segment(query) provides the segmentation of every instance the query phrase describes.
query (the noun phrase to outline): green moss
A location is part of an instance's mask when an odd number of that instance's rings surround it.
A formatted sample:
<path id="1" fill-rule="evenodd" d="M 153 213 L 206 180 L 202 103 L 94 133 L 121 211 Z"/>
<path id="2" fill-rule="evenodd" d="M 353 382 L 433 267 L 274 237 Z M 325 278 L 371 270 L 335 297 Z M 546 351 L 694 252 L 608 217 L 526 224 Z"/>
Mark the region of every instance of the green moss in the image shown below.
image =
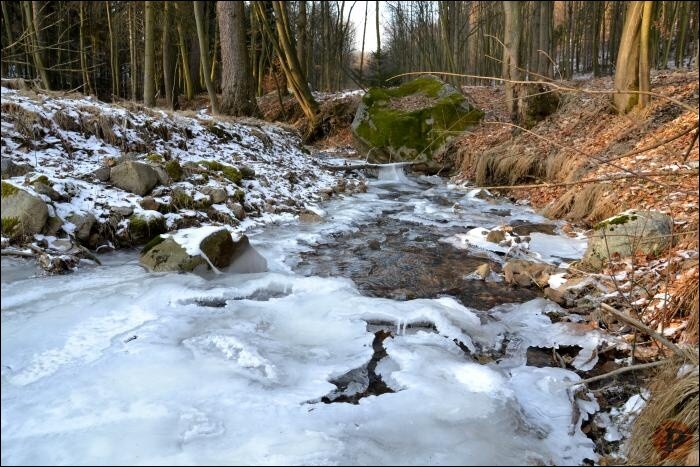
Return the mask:
<path id="1" fill-rule="evenodd" d="M 625 224 L 630 221 L 636 220 L 639 216 L 636 216 L 634 212 L 614 216 L 610 218 L 600 222 L 594 226 L 594 229 L 597 230 L 616 225 L 621 225 Z"/>
<path id="2" fill-rule="evenodd" d="M 254 169 L 248 166 L 244 165 L 240 167 L 240 169 L 241 175 L 243 179 L 254 179 L 256 174 Z"/>
<path id="3" fill-rule="evenodd" d="M 165 218 L 161 217 L 146 219 L 137 214 L 133 214 L 129 220 L 129 233 L 133 242 L 136 243 L 142 243 L 147 242 L 155 236 L 165 232 L 167 230 L 166 225 Z"/>
<path id="4" fill-rule="evenodd" d="M 2 183 L 1 181 L 1 195 L 3 198 L 11 196 L 15 194 L 19 191 L 19 188 L 18 188 L 12 184 L 3 181 Z"/>
<path id="5" fill-rule="evenodd" d="M 178 161 L 174 160 L 170 160 L 164 165 L 165 169 L 169 176 L 172 180 L 177 181 L 181 180 L 183 175 L 183 171 L 181 166 Z"/>
<path id="6" fill-rule="evenodd" d="M 164 241 L 164 239 L 160 234 L 149 241 L 144 247 L 141 252 L 141 255 L 143 255 L 156 246 Z"/>
<path id="7" fill-rule="evenodd" d="M 164 162 L 164 158 L 162 155 L 155 153 L 150 153 L 146 155 L 146 160 L 153 163 L 160 163 Z"/>
<path id="8" fill-rule="evenodd" d="M 441 81 L 428 77 L 422 77 L 395 88 L 372 88 L 363 96 L 363 101 L 367 108 L 368 116 L 354 129 L 357 136 L 372 148 L 392 149 L 394 153 L 386 156 L 397 156 L 404 159 L 413 159 L 423 153 L 422 159 L 430 159 L 433 152 L 439 148 L 450 135 L 462 131 L 478 122 L 485 114 L 480 110 L 469 106 L 464 96 L 457 92 L 448 93 L 440 98 L 440 93 L 444 85 Z M 402 110 L 389 107 L 391 99 L 404 97 L 416 93 L 435 98 L 435 102 L 431 106 L 414 110 Z"/>
<path id="9" fill-rule="evenodd" d="M 32 185 L 39 184 L 43 184 L 49 186 L 53 186 L 53 184 L 48 178 L 46 175 L 40 175 L 31 182 Z"/>
<path id="10" fill-rule="evenodd" d="M 235 167 L 228 165 L 223 164 L 217 161 L 211 160 L 202 160 L 198 163 L 206 167 L 211 171 L 214 171 L 222 173 L 224 177 L 232 182 L 237 184 L 241 181 L 243 177 L 240 171 Z"/>
<path id="11" fill-rule="evenodd" d="M 20 219 L 16 217 L 3 217 L 1 221 L 1 225 L 2 233 L 10 237 L 14 237 L 18 233 L 18 229 L 20 225 Z"/>
<path id="12" fill-rule="evenodd" d="M 194 198 L 184 191 L 180 190 L 174 190 L 171 195 L 171 206 L 177 210 L 182 209 L 193 209 L 195 206 Z"/>
<path id="13" fill-rule="evenodd" d="M 243 190 L 237 189 L 239 190 L 236 190 L 231 198 L 237 202 L 243 204 L 243 203 L 245 199 L 245 194 Z"/>

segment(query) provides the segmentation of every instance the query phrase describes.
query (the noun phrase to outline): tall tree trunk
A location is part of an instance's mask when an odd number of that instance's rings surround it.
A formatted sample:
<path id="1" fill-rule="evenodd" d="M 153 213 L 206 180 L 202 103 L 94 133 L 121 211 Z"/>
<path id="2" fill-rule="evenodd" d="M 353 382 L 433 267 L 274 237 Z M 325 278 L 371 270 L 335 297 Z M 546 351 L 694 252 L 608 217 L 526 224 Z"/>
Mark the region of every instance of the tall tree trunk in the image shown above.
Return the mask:
<path id="1" fill-rule="evenodd" d="M 539 41 L 538 54 L 538 74 L 549 77 L 553 77 L 552 61 L 552 32 L 553 6 L 553 1 L 544 1 L 540 6 L 540 25 L 538 43 Z"/>
<path id="2" fill-rule="evenodd" d="M 614 86 L 616 93 L 613 98 L 614 104 L 619 113 L 627 113 L 637 104 L 639 95 L 635 93 L 625 93 L 624 91 L 632 90 L 639 91 L 640 61 L 640 31 L 644 2 L 640 1 L 629 2 L 626 14 L 617 58 Z"/>
<path id="3" fill-rule="evenodd" d="M 246 39 L 245 16 L 245 7 L 243 2 L 228 2 L 218 1 L 217 6 L 217 13 L 219 28 L 221 49 L 222 71 L 221 81 L 222 85 L 222 99 L 220 109 L 222 113 L 229 115 L 258 115 L 259 111 L 255 98 L 255 90 L 250 68 Z"/>
<path id="4" fill-rule="evenodd" d="M 119 69 L 117 51 L 116 43 L 114 35 L 114 29 L 111 11 L 111 5 L 109 1 L 105 1 L 105 5 L 107 18 L 110 47 L 110 64 L 112 83 L 112 97 L 119 97 Z"/>
<path id="5" fill-rule="evenodd" d="M 376 68 L 381 76 L 381 44 L 380 21 L 380 3 L 378 0 L 375 2 L 376 12 L 376 16 L 375 14 L 376 22 L 377 49 L 377 54 L 376 58 L 377 64 Z"/>
<path id="6" fill-rule="evenodd" d="M 48 90 L 51 89 L 49 77 L 45 65 L 37 33 L 40 29 L 36 22 L 40 19 L 35 16 L 40 13 L 39 2 L 34 1 L 32 2 L 24 1 L 22 4 L 29 37 L 29 42 L 35 68 L 41 80 L 43 87 Z"/>
<path id="7" fill-rule="evenodd" d="M 187 100 L 192 100 L 194 97 L 194 86 L 190 66 L 189 51 L 185 39 L 186 35 L 184 31 L 183 22 L 183 13 L 177 1 L 174 4 L 177 15 L 177 22 L 178 42 L 180 61 L 180 67 L 184 83 L 185 96 Z"/>
<path id="8" fill-rule="evenodd" d="M 209 72 L 210 68 L 209 63 L 209 58 L 208 43 L 204 27 L 204 14 L 202 10 L 202 2 L 198 1 L 193 2 L 200 54 L 201 66 L 200 70 L 205 70 L 202 74 L 209 96 L 212 108 L 212 114 L 219 114 L 219 109 L 217 97 Z"/>
<path id="9" fill-rule="evenodd" d="M 504 40 L 502 68 L 502 77 L 506 80 L 513 80 L 517 81 L 521 79 L 519 68 L 519 56 L 521 32 L 522 17 L 521 13 L 522 3 L 515 1 L 503 1 L 504 13 Z M 509 81 L 505 81 L 505 97 L 507 106 L 513 121 L 517 121 L 517 98 L 514 84 Z"/>
<path id="10" fill-rule="evenodd" d="M 85 47 L 84 37 L 85 7 L 85 1 L 79 1 L 79 18 L 80 22 L 79 29 L 79 40 L 80 52 L 79 50 L 81 71 L 83 84 L 83 92 L 90 95 L 95 94 L 91 84 L 89 76 Z"/>
<path id="11" fill-rule="evenodd" d="M 144 71 L 144 104 L 149 107 L 155 106 L 155 53 L 154 8 L 153 1 L 145 1 L 145 33 L 144 42 L 145 48 Z"/>
<path id="12" fill-rule="evenodd" d="M 165 90 L 167 105 L 172 109 L 177 108 L 177 99 L 175 96 L 176 92 L 174 84 L 175 61 L 173 59 L 173 49 L 171 29 L 171 1 L 163 2 L 164 13 L 163 17 L 162 44 L 163 66 L 163 73 Z"/>
<path id="13" fill-rule="evenodd" d="M 365 1 L 365 9 L 363 25 L 363 30 L 361 50 L 360 59 L 360 67 L 359 74 L 360 82 L 362 82 L 363 76 L 364 57 L 365 49 L 365 43 L 367 26 L 368 6 L 369 2 Z"/>
<path id="14" fill-rule="evenodd" d="M 308 44 L 307 43 L 307 14 L 306 1 L 299 1 L 299 8 L 297 24 L 297 46 L 298 58 L 303 72 L 305 76 L 308 76 L 308 71 L 306 67 L 307 63 Z"/>
<path id="15" fill-rule="evenodd" d="M 649 92 L 650 88 L 650 49 L 649 44 L 650 40 L 651 20 L 654 1 L 644 1 L 641 24 L 640 37 L 639 68 L 639 91 L 644 92 Z M 650 96 L 646 94 L 639 94 L 639 107 L 643 108 L 648 105 Z"/>
<path id="16" fill-rule="evenodd" d="M 137 66 L 137 60 L 136 56 L 137 50 L 135 28 L 136 30 L 135 21 L 135 3 L 129 3 L 128 8 L 129 18 L 128 16 L 129 36 L 130 68 L 131 99 L 135 101 L 137 100 L 138 93 L 137 74 L 138 73 Z M 84 55 L 84 49 L 81 42 L 81 50 Z"/>

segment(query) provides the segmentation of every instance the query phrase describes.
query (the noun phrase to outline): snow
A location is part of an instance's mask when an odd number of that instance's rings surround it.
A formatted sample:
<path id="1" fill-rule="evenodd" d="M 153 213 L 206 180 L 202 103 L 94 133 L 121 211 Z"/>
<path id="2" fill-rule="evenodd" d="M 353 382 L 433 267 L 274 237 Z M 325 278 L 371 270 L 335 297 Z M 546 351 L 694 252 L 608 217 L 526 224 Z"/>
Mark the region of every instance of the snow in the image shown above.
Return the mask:
<path id="1" fill-rule="evenodd" d="M 210 235 L 221 230 L 228 230 L 224 227 L 216 226 L 204 226 L 200 227 L 196 227 L 181 229 L 172 234 L 162 234 L 161 238 L 172 238 L 177 243 L 185 249 L 186 253 L 191 256 L 196 256 L 202 254 L 200 247 L 201 242 Z"/>
<path id="2" fill-rule="evenodd" d="M 102 255 L 103 268 L 80 268 L 70 276 L 34 277 L 18 262 L 3 261 L 2 306 L 2 463 L 131 464 L 311 464 L 581 464 L 584 458 L 596 459 L 593 442 L 580 431 L 581 421 L 595 409 L 595 403 L 574 396 L 569 385 L 580 378 L 568 369 L 526 367 L 527 347 L 581 346 L 573 366 L 588 370 L 595 362 L 594 350 L 604 341 L 599 332 L 579 329 L 566 322 L 552 324 L 546 313 L 561 311 L 557 304 L 541 299 L 496 307 L 486 313 L 467 308 L 451 297 L 399 301 L 361 295 L 352 281 L 342 278 L 303 277 L 290 270 L 295 255 L 336 232 L 352 231 L 398 206 L 398 201 L 382 197 L 388 182 L 378 182 L 369 192 L 323 204 L 324 223 L 299 224 L 294 214 L 278 218 L 264 230 L 251 226 L 250 241 L 267 258 L 270 272 L 257 274 L 220 274 L 205 278 L 190 274 L 147 274 L 127 251 Z M 394 335 L 383 342 L 387 353 L 375 370 L 395 392 L 361 399 L 358 405 L 317 402 L 337 388 L 329 382 L 369 362 L 374 334 L 367 329 L 372 322 L 388 322 Z M 451 207 L 425 199 L 439 199 L 445 189 L 436 185 L 398 216 L 413 216 L 415 222 L 434 223 L 447 218 Z M 203 237 L 221 227 L 183 229 L 172 237 L 194 253 Z M 505 358 L 482 364 L 455 345 L 456 339 L 474 354 L 499 351 L 505 344 Z M 473 212 L 495 225 L 497 221 L 480 207 Z M 472 221 L 452 214 L 455 228 Z M 526 215 L 526 209 L 503 203 L 518 216 Z M 470 200 L 465 200 L 460 213 L 471 213 Z M 362 390 L 364 384 L 357 380 L 354 391 Z M 417 323 L 428 323 L 428 327 L 410 328 Z"/>

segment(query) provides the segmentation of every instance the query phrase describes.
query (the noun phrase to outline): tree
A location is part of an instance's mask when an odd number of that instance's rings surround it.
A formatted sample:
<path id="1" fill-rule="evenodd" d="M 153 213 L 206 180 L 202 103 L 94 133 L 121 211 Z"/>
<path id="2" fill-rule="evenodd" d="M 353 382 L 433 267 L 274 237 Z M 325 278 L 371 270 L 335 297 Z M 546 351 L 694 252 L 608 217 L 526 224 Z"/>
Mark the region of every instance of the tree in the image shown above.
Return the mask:
<path id="1" fill-rule="evenodd" d="M 164 11 L 163 20 L 162 43 L 163 73 L 165 91 L 167 104 L 172 109 L 178 108 L 177 101 L 177 92 L 174 85 L 175 62 L 173 59 L 173 40 L 171 32 L 171 1 L 163 2 Z"/>
<path id="2" fill-rule="evenodd" d="M 634 1 L 629 3 L 623 27 L 617 58 L 616 69 L 614 79 L 614 88 L 616 92 L 613 98 L 615 107 L 619 113 L 627 113 L 636 106 L 643 107 L 648 102 L 648 98 L 640 99 L 640 92 L 649 92 L 649 68 L 648 45 L 651 9 L 653 6 L 653 2 Z M 624 91 L 639 91 L 631 93 Z"/>
<path id="3" fill-rule="evenodd" d="M 246 42 L 245 7 L 243 2 L 218 1 L 217 6 L 217 14 L 219 26 L 222 66 L 221 80 L 222 84 L 222 99 L 220 109 L 222 113 L 229 115 L 258 115 L 259 111 L 255 98 L 255 88 L 248 58 L 248 50 Z"/>
<path id="4" fill-rule="evenodd" d="M 203 77 L 210 99 L 212 110 L 212 114 L 218 114 L 219 110 L 217 96 L 209 72 L 210 69 L 209 62 L 208 40 L 204 25 L 204 14 L 202 10 L 202 2 L 198 1 L 194 1 L 193 4 L 200 52 L 201 68 Z"/>
<path id="5" fill-rule="evenodd" d="M 521 79 L 521 75 L 519 69 L 519 55 L 521 34 L 522 18 L 522 3 L 515 1 L 503 1 L 504 13 L 504 36 L 502 70 L 502 76 L 505 81 L 505 95 L 507 106 L 513 120 L 517 120 L 517 100 L 515 94 L 515 85 L 510 81 L 517 81 Z"/>
<path id="6" fill-rule="evenodd" d="M 151 107 L 155 106 L 155 55 L 154 6 L 152 1 L 145 1 L 145 35 L 144 39 L 145 47 L 144 74 L 144 105 Z"/>

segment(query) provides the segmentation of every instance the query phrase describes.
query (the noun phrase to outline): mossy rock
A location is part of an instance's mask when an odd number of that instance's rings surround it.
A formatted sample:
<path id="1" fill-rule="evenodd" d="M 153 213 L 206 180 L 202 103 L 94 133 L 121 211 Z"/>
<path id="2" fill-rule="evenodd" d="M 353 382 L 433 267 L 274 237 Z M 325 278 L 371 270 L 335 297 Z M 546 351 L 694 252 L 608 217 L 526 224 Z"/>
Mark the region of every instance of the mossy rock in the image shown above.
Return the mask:
<path id="1" fill-rule="evenodd" d="M 159 213 L 155 211 L 144 211 L 149 214 L 135 213 L 129 219 L 129 233 L 131 240 L 134 244 L 141 244 L 146 243 L 153 239 L 154 237 L 166 232 L 167 228 L 165 218 Z"/>
<path id="2" fill-rule="evenodd" d="M 2 194 L 0 210 L 2 222 L 2 231 L 3 235 L 16 239 L 41 232 L 48 218 L 48 206 L 43 200 L 12 184 L 3 181 L 1 185 Z"/>
<path id="3" fill-rule="evenodd" d="M 53 186 L 53 182 L 50 181 L 46 175 L 39 175 L 39 176 L 32 180 L 30 184 L 35 185 L 42 184 L 51 187 Z"/>
<path id="4" fill-rule="evenodd" d="M 245 199 L 245 193 L 243 190 L 237 189 L 231 198 L 234 201 L 243 204 Z"/>
<path id="5" fill-rule="evenodd" d="M 183 170 L 181 166 L 177 160 L 171 160 L 166 162 L 164 166 L 165 169 L 170 178 L 174 181 L 178 181 L 182 180 L 183 174 Z"/>
<path id="6" fill-rule="evenodd" d="M 170 206 L 176 211 L 182 209 L 193 209 L 197 206 L 192 196 L 186 192 L 182 190 L 174 190 L 171 194 L 171 199 Z"/>
<path id="7" fill-rule="evenodd" d="M 363 97 L 352 124 L 352 128 L 355 138 L 362 150 L 369 153 L 368 161 L 376 163 L 411 161 L 425 163 L 429 168 L 442 167 L 450 161 L 435 162 L 432 158 L 450 137 L 478 123 L 484 114 L 467 100 L 465 96 L 452 86 L 431 75 L 425 75 L 394 88 L 370 88 Z"/>
<path id="8" fill-rule="evenodd" d="M 225 178 L 234 183 L 237 184 L 243 179 L 242 173 L 236 167 L 224 164 L 214 160 L 202 160 L 197 163 L 206 167 L 211 171 L 220 172 Z"/>
<path id="9" fill-rule="evenodd" d="M 163 156 L 159 154 L 155 153 L 150 153 L 145 156 L 146 160 L 152 163 L 161 163 L 165 160 Z"/>
<path id="10" fill-rule="evenodd" d="M 626 257 L 639 253 L 650 255 L 659 255 L 672 245 L 673 218 L 661 212 L 628 210 L 598 223 L 594 228 L 595 232 L 591 236 L 581 266 L 586 269 L 599 270 L 614 256 Z"/>

